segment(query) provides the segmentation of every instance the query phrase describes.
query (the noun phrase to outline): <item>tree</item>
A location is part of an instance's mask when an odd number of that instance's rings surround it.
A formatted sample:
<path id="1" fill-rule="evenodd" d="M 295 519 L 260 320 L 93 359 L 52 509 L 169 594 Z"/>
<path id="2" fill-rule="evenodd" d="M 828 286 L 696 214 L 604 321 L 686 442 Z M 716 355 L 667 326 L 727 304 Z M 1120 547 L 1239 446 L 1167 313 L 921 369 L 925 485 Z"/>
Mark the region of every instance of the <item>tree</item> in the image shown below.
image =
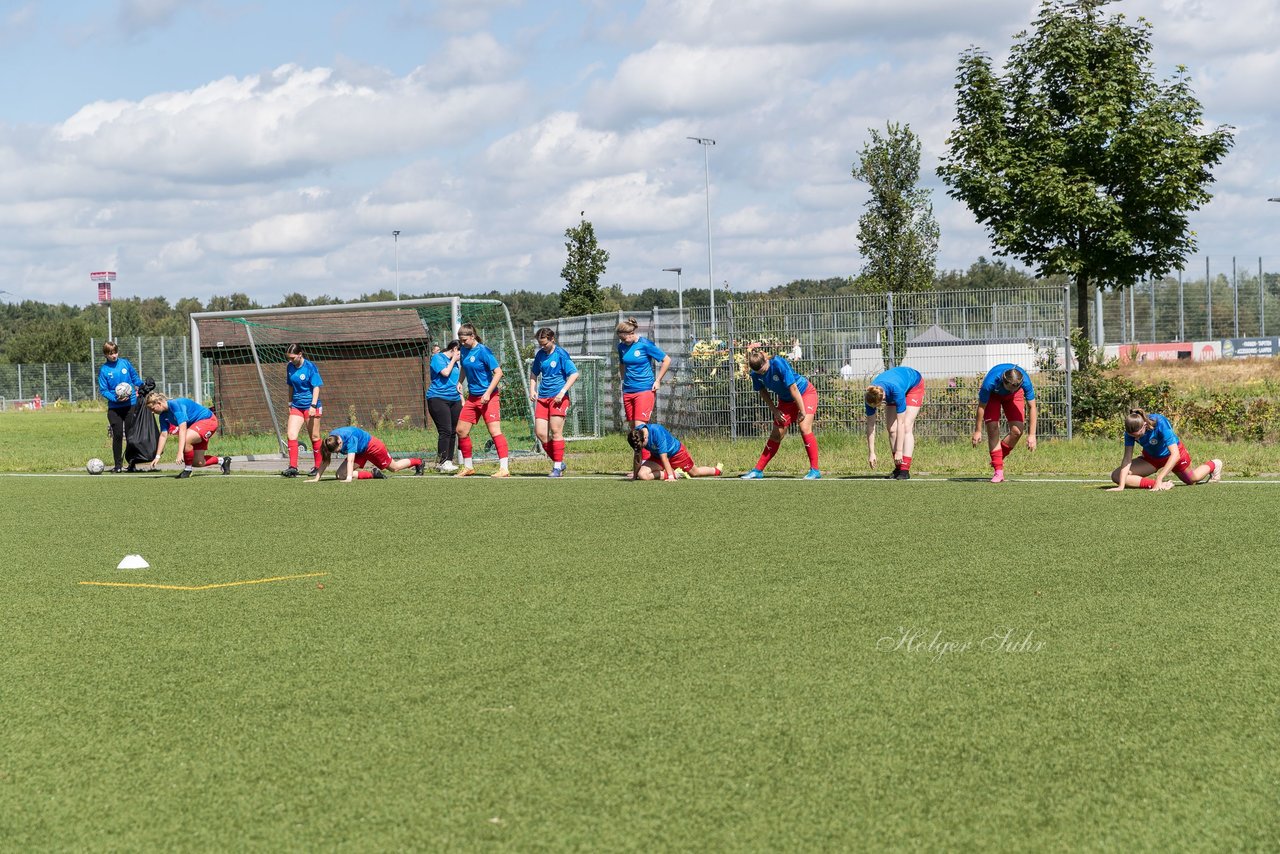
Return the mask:
<path id="1" fill-rule="evenodd" d="M 592 224 L 583 218 L 577 226 L 566 229 L 565 235 L 568 239 L 565 245 L 568 255 L 560 276 L 567 282 L 561 293 L 561 312 L 567 316 L 573 316 L 597 313 L 604 310 L 604 298 L 599 285 L 600 278 L 604 273 L 610 256 L 607 251 L 599 248 Z"/>
<path id="2" fill-rule="evenodd" d="M 1044 0 L 1033 33 L 1018 33 L 1002 78 L 993 73 L 989 55 L 975 47 L 960 55 L 956 125 L 938 174 L 949 186 L 949 195 L 966 204 L 989 232 L 998 254 L 1014 256 L 1044 275 L 1067 274 L 1075 284 L 1080 329 L 1088 329 L 1089 285 L 1123 288 L 1145 278 L 1162 276 L 1180 265 L 1197 247 L 1186 216 L 1210 199 L 1211 171 L 1233 144 L 1232 127 L 1222 126 L 1203 134 L 1200 104 L 1192 92 L 1186 68 L 1179 65 L 1173 78 L 1157 83 L 1149 60 L 1151 25 L 1142 19 L 1130 26 L 1122 14 L 1104 19 L 1102 9 L 1110 0 Z"/>
<path id="3" fill-rule="evenodd" d="M 49 322 L 30 325 L 7 340 L 4 353 L 10 362 L 28 364 L 78 362 L 86 362 L 90 354 L 90 329 L 84 321 L 78 318 L 59 318 Z"/>
<path id="4" fill-rule="evenodd" d="M 861 290 L 902 292 L 928 289 L 933 285 L 940 228 L 933 216 L 928 190 L 918 187 L 921 143 L 909 126 L 889 122 L 884 137 L 874 128 L 852 169 L 853 178 L 868 183 L 870 194 L 859 222 L 858 238 L 861 254 L 868 260 L 859 281 Z"/>

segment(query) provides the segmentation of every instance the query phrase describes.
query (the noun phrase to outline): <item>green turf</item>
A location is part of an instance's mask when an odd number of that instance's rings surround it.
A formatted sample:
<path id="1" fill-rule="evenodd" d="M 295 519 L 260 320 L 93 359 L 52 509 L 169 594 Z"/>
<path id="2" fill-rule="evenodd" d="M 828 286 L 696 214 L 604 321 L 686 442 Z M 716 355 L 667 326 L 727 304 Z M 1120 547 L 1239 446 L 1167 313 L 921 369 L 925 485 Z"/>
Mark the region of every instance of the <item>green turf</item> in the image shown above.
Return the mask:
<path id="1" fill-rule="evenodd" d="M 1280 844 L 1280 709 L 1274 484 L 1240 484 L 1114 496 L 1088 484 L 851 480 L 631 484 L 604 480 L 396 478 L 348 485 L 200 474 L 189 482 L 157 477 L 0 477 L 4 504 L 6 648 L 0 681 L 0 847 L 60 849 L 780 849 L 791 850 L 1268 849 Z M 87 580 L 207 585 L 311 570 L 328 576 L 198 592 L 82 587 Z M 144 554 L 151 570 L 116 571 L 126 552 Z M 991 649 L 1007 628 L 1023 651 Z M 928 649 L 933 638 L 969 648 Z"/>

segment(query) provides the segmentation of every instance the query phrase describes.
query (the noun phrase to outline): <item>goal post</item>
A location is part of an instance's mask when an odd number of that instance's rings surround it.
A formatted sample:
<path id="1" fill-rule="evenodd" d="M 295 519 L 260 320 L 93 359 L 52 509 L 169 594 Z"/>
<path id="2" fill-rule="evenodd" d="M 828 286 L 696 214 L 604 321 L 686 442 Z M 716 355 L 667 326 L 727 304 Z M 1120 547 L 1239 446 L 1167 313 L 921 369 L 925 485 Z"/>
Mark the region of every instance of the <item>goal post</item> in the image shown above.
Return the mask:
<path id="1" fill-rule="evenodd" d="M 459 323 L 473 323 L 503 368 L 503 429 L 514 452 L 534 453 L 536 447 L 525 374 L 509 313 L 502 301 L 454 297 L 248 310 L 192 313 L 190 320 L 194 389 L 207 390 L 226 435 L 273 434 L 283 454 L 287 452 L 287 422 L 290 394 L 286 379 L 286 350 L 290 344 L 301 344 L 306 358 L 315 363 L 323 379 L 321 430 L 356 424 L 377 435 L 395 454 L 410 454 L 435 447 L 435 434 L 427 413 L 425 395 L 430 383 L 429 363 L 433 347 L 442 347 L 455 337 Z"/>

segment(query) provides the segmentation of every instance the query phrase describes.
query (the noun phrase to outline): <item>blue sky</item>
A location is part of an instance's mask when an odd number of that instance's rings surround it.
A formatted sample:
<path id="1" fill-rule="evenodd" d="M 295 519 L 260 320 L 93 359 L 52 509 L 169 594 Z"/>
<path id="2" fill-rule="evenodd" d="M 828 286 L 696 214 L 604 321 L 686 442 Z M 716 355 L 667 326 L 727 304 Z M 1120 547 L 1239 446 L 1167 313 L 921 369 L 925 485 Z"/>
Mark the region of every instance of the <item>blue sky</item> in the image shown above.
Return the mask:
<path id="1" fill-rule="evenodd" d="M 686 136 L 716 137 L 710 156 L 715 281 L 739 289 L 763 289 L 797 278 L 855 274 L 861 267 L 855 232 L 866 194 L 848 172 L 871 127 L 907 121 L 923 140 L 923 169 L 942 229 L 940 267 L 963 268 L 991 250 L 984 233 L 932 176 L 954 116 L 952 84 L 959 51 L 975 43 L 999 56 L 1033 17 L 1037 4 L 1020 0 L 643 0 L 625 3 L 492 0 L 285 3 L 268 0 L 0 2 L 0 288 L 22 298 L 83 303 L 93 299 L 88 272 L 116 268 L 118 294 L 208 297 L 240 290 L 267 304 L 291 292 L 348 297 L 395 286 L 397 245 L 401 291 L 559 290 L 565 230 L 585 211 L 612 257 L 604 280 L 631 291 L 672 284 L 662 267 L 683 266 L 685 285 L 707 283 L 703 151 Z M 1209 122 L 1237 125 L 1237 148 L 1217 171 L 1216 200 L 1193 218 L 1203 256 L 1263 258 L 1268 269 L 1280 269 L 1280 207 L 1264 200 L 1280 193 L 1276 156 L 1280 11 L 1263 1 L 1125 0 L 1111 9 L 1153 21 L 1157 74 L 1188 64 Z"/>

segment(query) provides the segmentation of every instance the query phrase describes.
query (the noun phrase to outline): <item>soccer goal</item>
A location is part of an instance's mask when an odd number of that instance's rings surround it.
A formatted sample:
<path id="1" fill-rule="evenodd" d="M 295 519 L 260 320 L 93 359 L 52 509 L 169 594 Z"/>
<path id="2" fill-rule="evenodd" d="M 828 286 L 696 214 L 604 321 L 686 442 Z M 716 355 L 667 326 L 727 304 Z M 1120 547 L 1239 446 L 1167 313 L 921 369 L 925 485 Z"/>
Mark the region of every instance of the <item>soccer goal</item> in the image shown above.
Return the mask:
<path id="1" fill-rule="evenodd" d="M 207 389 L 226 435 L 275 434 L 283 456 L 287 451 L 287 423 L 290 395 L 286 379 L 286 349 L 297 342 L 322 375 L 323 429 L 353 424 L 374 432 L 397 455 L 433 448 L 436 441 L 427 412 L 425 394 L 430 383 L 429 364 L 433 349 L 453 339 L 461 322 L 472 322 L 503 368 L 503 427 L 513 452 L 535 453 L 536 448 L 527 383 L 509 313 L 501 301 L 456 297 L 301 307 L 193 313 L 190 320 L 195 389 Z"/>

